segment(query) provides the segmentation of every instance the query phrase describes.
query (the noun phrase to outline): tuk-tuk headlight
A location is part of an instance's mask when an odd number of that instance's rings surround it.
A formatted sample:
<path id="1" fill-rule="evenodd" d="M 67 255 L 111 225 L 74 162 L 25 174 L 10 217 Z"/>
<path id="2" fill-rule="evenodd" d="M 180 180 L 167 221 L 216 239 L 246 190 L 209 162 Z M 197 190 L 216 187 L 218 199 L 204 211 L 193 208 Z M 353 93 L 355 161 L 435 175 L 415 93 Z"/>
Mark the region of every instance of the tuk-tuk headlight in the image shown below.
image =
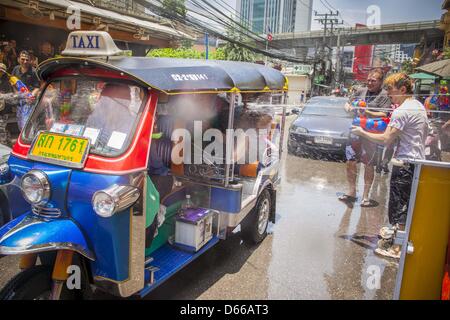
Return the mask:
<path id="1" fill-rule="evenodd" d="M 21 186 L 22 193 L 24 197 L 30 204 L 35 205 L 41 205 L 45 204 L 49 201 L 50 197 L 51 190 L 49 181 L 46 175 L 41 171 L 36 170 L 32 170 L 26 174 L 22 177 Z"/>
<path id="2" fill-rule="evenodd" d="M 95 192 L 92 199 L 92 203 L 94 211 L 100 216 L 105 218 L 110 217 L 116 213 L 121 211 L 129 207 L 135 203 L 140 197 L 140 193 L 138 189 L 134 187 L 130 186 L 124 186 L 115 185 L 103 190 Z"/>

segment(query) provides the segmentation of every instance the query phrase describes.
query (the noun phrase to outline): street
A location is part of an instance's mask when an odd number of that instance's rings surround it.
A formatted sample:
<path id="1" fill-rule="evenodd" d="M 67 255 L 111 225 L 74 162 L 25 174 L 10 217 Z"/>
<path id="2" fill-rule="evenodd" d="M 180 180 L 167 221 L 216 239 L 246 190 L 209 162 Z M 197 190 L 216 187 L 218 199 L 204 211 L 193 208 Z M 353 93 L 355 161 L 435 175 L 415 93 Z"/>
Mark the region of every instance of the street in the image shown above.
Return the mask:
<path id="1" fill-rule="evenodd" d="M 242 242 L 238 232 L 225 241 L 221 242 L 209 252 L 150 294 L 147 299 L 392 299 L 395 283 L 397 263 L 390 259 L 379 258 L 373 252 L 378 240 L 377 235 L 381 226 L 387 222 L 388 176 L 377 176 L 374 183 L 372 198 L 380 204 L 375 208 L 362 208 L 357 205 L 352 209 L 348 209 L 346 205 L 337 200 L 336 192 L 343 191 L 346 182 L 345 163 L 323 160 L 313 160 L 285 154 L 282 172 L 283 177 L 277 199 L 277 221 L 275 225 L 270 226 L 271 233 L 258 247 L 251 247 Z M 378 289 L 366 284 L 374 268 L 380 276 Z"/>
<path id="2" fill-rule="evenodd" d="M 374 255 L 379 228 L 387 223 L 387 205 L 389 189 L 389 175 L 376 175 L 371 196 L 379 205 L 373 208 L 361 208 L 357 203 L 352 210 L 337 199 L 336 193 L 345 191 L 346 182 L 345 163 L 338 160 L 301 158 L 284 152 L 282 168 L 282 181 L 278 192 L 276 224 L 269 226 L 270 233 L 260 245 L 254 247 L 246 244 L 240 239 L 239 228 L 227 240 L 221 242 L 151 293 L 144 299 L 323 299 L 392 299 L 398 265 L 395 260 Z M 19 271 L 17 257 L 10 256 L 0 259 L 0 288 Z M 99 299 L 111 299 L 110 295 L 98 294 Z M 362 175 L 358 174 L 358 187 L 363 185 Z M 295 117 L 289 116 L 287 122 L 287 129 Z"/>

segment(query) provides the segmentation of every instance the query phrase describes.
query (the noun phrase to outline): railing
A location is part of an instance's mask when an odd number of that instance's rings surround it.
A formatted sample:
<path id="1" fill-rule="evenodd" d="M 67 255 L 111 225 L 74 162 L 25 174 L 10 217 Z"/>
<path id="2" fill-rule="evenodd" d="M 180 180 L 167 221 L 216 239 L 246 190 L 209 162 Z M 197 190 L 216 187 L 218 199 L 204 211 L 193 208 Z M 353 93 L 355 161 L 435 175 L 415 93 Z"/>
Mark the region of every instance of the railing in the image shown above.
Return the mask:
<path id="1" fill-rule="evenodd" d="M 430 21 L 412 22 L 408 23 L 394 24 L 387 24 L 376 27 L 371 28 L 367 27 L 360 27 L 344 28 L 339 31 L 343 34 L 361 34 L 376 33 L 387 32 L 410 31 L 427 30 L 434 29 L 438 29 L 441 22 L 441 20 L 432 20 Z M 274 40 L 281 40 L 297 38 L 310 38 L 323 37 L 324 33 L 321 29 L 316 31 L 303 32 L 293 33 L 286 33 L 278 34 L 274 35 Z M 330 36 L 329 34 L 325 37 L 329 38 Z M 336 37 L 336 35 L 330 35 L 332 37 Z"/>

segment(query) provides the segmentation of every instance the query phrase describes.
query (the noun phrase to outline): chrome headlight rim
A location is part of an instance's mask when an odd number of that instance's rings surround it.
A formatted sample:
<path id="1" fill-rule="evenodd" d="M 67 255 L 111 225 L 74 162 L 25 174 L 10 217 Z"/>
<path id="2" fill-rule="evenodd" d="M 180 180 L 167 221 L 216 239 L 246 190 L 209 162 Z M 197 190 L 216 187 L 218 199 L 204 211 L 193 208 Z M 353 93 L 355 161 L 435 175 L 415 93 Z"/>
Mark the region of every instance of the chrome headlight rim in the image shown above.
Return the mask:
<path id="1" fill-rule="evenodd" d="M 26 201 L 33 205 L 43 205 L 47 204 L 50 200 L 51 196 L 51 186 L 48 177 L 43 171 L 39 170 L 31 170 L 21 177 L 21 191 Z M 28 196 L 25 192 L 23 186 L 24 180 L 28 177 L 29 177 L 31 176 L 37 179 L 42 188 L 42 195 L 41 199 L 38 200 L 40 201 L 31 201 Z"/>
<path id="2" fill-rule="evenodd" d="M 127 185 L 119 185 L 115 184 L 103 190 L 96 191 L 93 195 L 91 202 L 95 213 L 101 217 L 106 218 L 112 217 L 116 213 L 124 210 L 132 206 L 139 199 L 141 194 L 139 189 L 135 187 Z M 104 195 L 112 202 L 112 209 L 108 212 L 102 212 L 98 210 L 97 202 L 99 196 Z"/>

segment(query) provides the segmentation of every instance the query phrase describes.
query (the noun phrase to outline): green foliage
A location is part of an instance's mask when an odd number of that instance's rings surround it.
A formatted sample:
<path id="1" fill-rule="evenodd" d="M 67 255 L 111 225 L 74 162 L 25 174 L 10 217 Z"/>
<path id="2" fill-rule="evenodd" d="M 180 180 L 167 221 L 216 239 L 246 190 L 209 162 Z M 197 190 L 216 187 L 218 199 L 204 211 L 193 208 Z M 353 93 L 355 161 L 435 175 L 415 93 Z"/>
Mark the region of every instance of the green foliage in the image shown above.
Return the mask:
<path id="1" fill-rule="evenodd" d="M 160 49 L 152 49 L 147 55 L 147 57 L 165 57 L 174 58 L 197 59 L 204 59 L 206 54 L 195 50 L 192 48 L 176 48 L 178 49 L 170 48 L 162 48 Z"/>
<path id="2" fill-rule="evenodd" d="M 450 59 L 450 47 L 446 47 L 444 50 L 443 54 L 443 58 L 446 59 Z"/>
<path id="3" fill-rule="evenodd" d="M 407 74 L 412 74 L 414 71 L 415 65 L 414 67 L 413 61 L 412 59 L 408 59 L 403 62 L 401 66 L 401 72 L 403 72 Z"/>
<path id="4" fill-rule="evenodd" d="M 255 54 L 251 51 L 244 47 L 235 43 L 227 42 L 223 48 L 223 54 L 224 60 L 239 61 L 244 61 L 251 62 L 255 61 Z M 227 36 L 235 40 L 241 43 L 245 42 L 243 36 L 241 32 L 237 32 L 232 29 L 227 29 Z"/>
<path id="5" fill-rule="evenodd" d="M 210 59 L 215 60 L 226 60 L 225 49 L 221 47 L 222 48 L 216 48 L 218 49 L 214 52 L 210 52 L 209 57 Z"/>
<path id="6" fill-rule="evenodd" d="M 187 13 L 187 10 L 185 4 L 185 0 L 163 0 L 162 3 L 163 7 L 167 10 L 185 18 Z"/>

